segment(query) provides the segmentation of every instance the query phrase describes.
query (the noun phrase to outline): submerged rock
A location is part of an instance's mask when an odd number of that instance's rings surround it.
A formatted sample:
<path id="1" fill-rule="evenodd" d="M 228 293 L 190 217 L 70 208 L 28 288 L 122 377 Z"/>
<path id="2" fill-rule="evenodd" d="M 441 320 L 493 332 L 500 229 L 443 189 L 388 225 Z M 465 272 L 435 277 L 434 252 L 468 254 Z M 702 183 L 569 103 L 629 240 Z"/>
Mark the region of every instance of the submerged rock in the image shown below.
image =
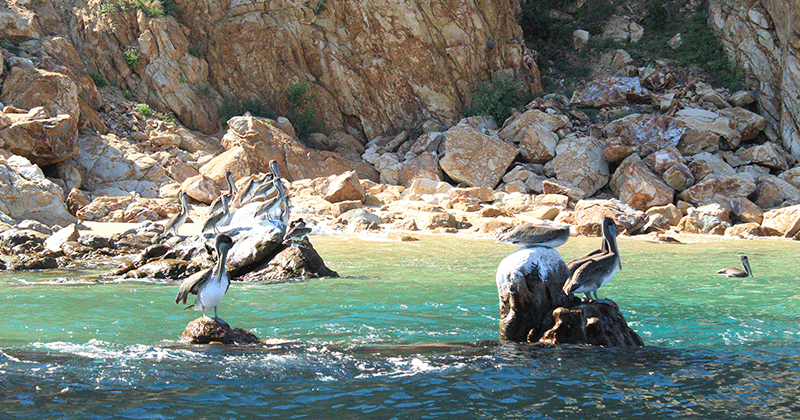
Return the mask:
<path id="1" fill-rule="evenodd" d="M 186 327 L 181 336 L 180 342 L 187 344 L 254 344 L 261 343 L 260 339 L 252 333 L 241 328 L 232 328 L 225 323 L 206 317 L 200 317 L 190 322 Z"/>
<path id="2" fill-rule="evenodd" d="M 602 302 L 593 302 L 580 304 L 569 308 L 559 307 L 552 312 L 553 326 L 546 331 L 538 342 L 544 344 L 582 344 L 608 346 L 644 346 L 643 342 L 639 335 L 629 327 L 615 302 L 608 300 Z"/>

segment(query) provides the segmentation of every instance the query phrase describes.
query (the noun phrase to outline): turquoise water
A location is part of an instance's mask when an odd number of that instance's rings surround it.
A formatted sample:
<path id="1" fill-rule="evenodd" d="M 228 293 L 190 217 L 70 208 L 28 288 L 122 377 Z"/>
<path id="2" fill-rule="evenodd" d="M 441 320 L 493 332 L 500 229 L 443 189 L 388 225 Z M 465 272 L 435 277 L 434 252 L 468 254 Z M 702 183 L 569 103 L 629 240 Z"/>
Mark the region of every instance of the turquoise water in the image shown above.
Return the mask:
<path id="1" fill-rule="evenodd" d="M 0 417 L 5 418 L 356 418 L 526 418 L 581 419 L 613 414 L 614 418 L 797 418 L 799 414 L 800 358 L 800 276 L 796 262 L 800 244 L 788 240 L 712 241 L 680 245 L 652 244 L 638 239 L 620 238 L 623 270 L 598 293 L 616 301 L 648 347 L 637 349 L 612 349 L 575 346 L 545 347 L 497 341 L 499 304 L 493 278 L 497 264 L 515 249 L 489 240 L 444 236 L 412 242 L 312 236 L 312 241 L 329 266 L 343 277 L 267 284 L 233 284 L 219 308 L 219 315 L 231 324 L 283 342 L 261 347 L 186 346 L 176 343 L 185 325 L 200 314 L 173 304 L 177 284 L 134 281 L 90 285 L 79 278 L 97 276 L 95 272 L 0 273 Z M 727 279 L 713 273 L 723 266 L 738 266 L 740 252 L 749 255 L 755 278 Z M 569 260 L 598 246 L 598 238 L 573 238 L 558 250 Z"/>

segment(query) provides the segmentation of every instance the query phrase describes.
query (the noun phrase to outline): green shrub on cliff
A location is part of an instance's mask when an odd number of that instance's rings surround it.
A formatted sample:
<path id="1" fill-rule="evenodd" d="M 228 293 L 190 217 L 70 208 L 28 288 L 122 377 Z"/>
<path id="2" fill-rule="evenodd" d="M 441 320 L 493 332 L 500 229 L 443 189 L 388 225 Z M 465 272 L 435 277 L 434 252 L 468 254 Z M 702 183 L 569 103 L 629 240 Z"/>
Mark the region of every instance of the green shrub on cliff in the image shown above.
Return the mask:
<path id="1" fill-rule="evenodd" d="M 528 91 L 524 82 L 509 76 L 495 76 L 491 82 L 480 83 L 472 87 L 468 95 L 468 104 L 463 113 L 468 116 L 478 115 L 491 116 L 500 127 L 511 114 L 513 108 L 523 106 L 532 99 L 532 94 Z"/>
<path id="2" fill-rule="evenodd" d="M 145 117 L 151 117 L 153 114 L 151 109 L 148 104 L 140 103 L 135 106 L 135 108 L 137 112 Z"/>
<path id="3" fill-rule="evenodd" d="M 128 67 L 133 70 L 137 67 L 140 58 L 140 54 L 138 50 L 134 47 L 130 45 L 123 53 L 123 57 Z"/>
<path id="4" fill-rule="evenodd" d="M 316 98 L 316 94 L 309 93 L 309 85 L 304 82 L 298 82 L 291 85 L 284 94 L 286 111 L 286 116 L 292 123 L 297 135 L 301 139 L 311 133 L 321 131 L 323 124 L 317 118 L 317 111 L 312 101 Z"/>
<path id="5" fill-rule="evenodd" d="M 253 98 L 240 101 L 236 100 L 224 99 L 220 111 L 220 125 L 225 125 L 229 119 L 235 116 L 243 115 L 247 112 L 256 117 L 275 118 L 276 114 L 271 101 Z"/>

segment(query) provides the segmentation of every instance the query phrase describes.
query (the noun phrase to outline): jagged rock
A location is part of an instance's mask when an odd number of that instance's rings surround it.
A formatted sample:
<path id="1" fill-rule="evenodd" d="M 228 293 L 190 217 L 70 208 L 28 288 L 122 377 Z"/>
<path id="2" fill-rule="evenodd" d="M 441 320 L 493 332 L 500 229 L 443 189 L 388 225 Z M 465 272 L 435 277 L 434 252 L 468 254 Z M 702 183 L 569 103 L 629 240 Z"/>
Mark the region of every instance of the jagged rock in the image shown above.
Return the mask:
<path id="1" fill-rule="evenodd" d="M 691 170 L 687 165 L 682 162 L 678 162 L 665 171 L 662 176 L 663 181 L 668 185 L 678 191 L 682 191 L 694 184 L 695 180 Z"/>
<path id="2" fill-rule="evenodd" d="M 714 203 L 698 207 L 689 209 L 687 217 L 693 220 L 701 232 L 718 235 L 722 235 L 731 224 L 729 214 L 729 210 L 718 204 Z"/>
<path id="3" fill-rule="evenodd" d="M 470 186 L 494 188 L 518 153 L 515 147 L 497 138 L 491 137 L 465 124 L 459 124 L 446 132 L 446 152 L 440 163 L 442 170 L 455 181 L 464 183 Z"/>
<path id="4" fill-rule="evenodd" d="M 633 60 L 630 54 L 624 50 L 620 49 L 613 49 L 602 54 L 600 58 L 599 65 L 600 67 L 608 70 L 612 74 L 616 74 L 621 69 L 633 63 Z"/>
<path id="5" fill-rule="evenodd" d="M 764 175 L 758 178 L 756 188 L 751 196 L 755 204 L 762 209 L 768 209 L 781 206 L 785 203 L 796 204 L 800 204 L 800 190 L 777 176 L 771 175 Z"/>
<path id="6" fill-rule="evenodd" d="M 17 223 L 17 228 L 23 230 L 32 230 L 43 234 L 48 236 L 53 234 L 54 230 L 47 226 L 42 223 L 35 220 L 27 219 Z"/>
<path id="7" fill-rule="evenodd" d="M 229 189 L 226 179 L 226 173 L 230 171 L 234 180 L 250 175 L 250 167 L 247 155 L 242 147 L 234 147 L 216 156 L 199 168 L 198 173 L 203 175 L 211 180 L 219 191 L 225 190 Z"/>
<path id="8" fill-rule="evenodd" d="M 715 112 L 698 108 L 684 108 L 675 113 L 675 118 L 685 124 L 688 129 L 693 129 L 702 132 L 709 132 L 720 137 L 726 144 L 728 149 L 734 150 L 739 144 L 742 139 L 741 132 L 737 130 L 733 122 L 727 117 Z M 684 149 L 679 144 L 678 149 L 685 154 L 694 154 Z M 682 146 L 685 149 L 686 145 Z"/>
<path id="9" fill-rule="evenodd" d="M 58 268 L 58 262 L 56 258 L 61 254 L 60 251 L 56 254 L 48 255 L 39 255 L 19 254 L 12 264 L 13 270 L 17 271 L 38 270 L 42 270 Z"/>
<path id="10" fill-rule="evenodd" d="M 788 182 L 794 186 L 800 189 L 800 166 L 796 166 L 792 168 L 785 171 L 778 175 L 778 177 Z"/>
<path id="11" fill-rule="evenodd" d="M 340 174 L 354 169 L 359 178 L 377 181 L 380 176 L 369 163 L 347 159 L 333 152 L 309 149 L 298 140 L 288 135 L 270 119 L 248 116 L 230 118 L 228 122 L 228 130 L 222 139 L 221 144 L 225 149 L 244 148 L 251 173 L 265 173 L 270 171 L 269 162 L 274 159 L 278 164 L 282 177 L 289 180 L 310 179 Z"/>
<path id="12" fill-rule="evenodd" d="M 709 179 L 718 178 L 735 174 L 736 170 L 732 166 L 725 162 L 721 156 L 705 152 L 693 155 L 688 165 L 696 182 L 700 182 Z"/>
<path id="13" fill-rule="evenodd" d="M 745 239 L 749 239 L 757 237 L 782 236 L 781 232 L 773 229 L 761 226 L 757 223 L 753 222 L 739 224 L 726 228 L 724 235 L 727 236 L 737 237 Z"/>
<path id="14" fill-rule="evenodd" d="M 654 152 L 641 159 L 646 164 L 656 173 L 660 175 L 677 163 L 682 162 L 683 157 L 676 147 L 668 147 Z"/>
<path id="15" fill-rule="evenodd" d="M 753 139 L 766 127 L 766 119 L 760 115 L 737 106 L 721 109 L 717 112 L 721 115 L 729 118 L 732 122 L 735 128 L 741 135 L 743 141 L 748 141 Z"/>
<path id="16" fill-rule="evenodd" d="M 275 281 L 300 278 L 338 277 L 338 273 L 328 268 L 307 238 L 301 241 L 293 241 L 289 246 L 285 246 L 265 264 L 242 276 L 241 280 L 247 282 Z"/>
<path id="17" fill-rule="evenodd" d="M 4 39 L 8 39 L 17 41 L 35 39 L 40 39 L 43 32 L 38 16 L 31 10 L 29 10 L 18 3 L 7 3 L 0 11 L 0 36 Z"/>
<path id="18" fill-rule="evenodd" d="M 640 336 L 632 329 L 628 325 L 615 302 L 606 299 L 607 302 L 595 302 L 583 304 L 568 308 L 560 307 L 552 312 L 553 325 L 542 336 L 538 343 L 553 345 L 558 344 L 580 344 L 597 345 L 611 347 L 632 347 L 645 345 Z"/>
<path id="19" fill-rule="evenodd" d="M 226 264 L 229 268 L 229 274 L 232 278 L 236 278 L 270 261 L 274 256 L 280 250 L 285 232 L 273 226 L 263 226 L 259 225 L 251 229 L 245 230 L 234 237 L 234 244 L 229 252 Z"/>
<path id="20" fill-rule="evenodd" d="M 746 197 L 755 191 L 756 187 L 755 179 L 749 174 L 740 173 L 736 174 L 705 180 L 696 184 L 680 193 L 679 198 L 696 206 L 712 203 L 718 203 L 729 209 L 732 199 L 739 197 Z"/>
<path id="21" fill-rule="evenodd" d="M 65 203 L 67 206 L 69 213 L 75 216 L 79 210 L 84 207 L 90 204 L 91 200 L 86 193 L 82 191 L 72 187 L 66 199 Z"/>
<path id="22" fill-rule="evenodd" d="M 351 210 L 363 208 L 363 202 L 356 200 L 350 201 L 343 201 L 336 203 L 331 204 L 330 208 L 330 212 L 333 217 L 338 217 L 342 214 L 346 212 Z"/>
<path id="23" fill-rule="evenodd" d="M 526 161 L 533 163 L 545 163 L 556 157 L 556 145 L 558 141 L 558 136 L 555 132 L 568 124 L 569 120 L 565 115 L 553 115 L 537 110 L 528 110 L 505 125 L 497 135 L 502 139 L 518 144 L 520 153 Z"/>
<path id="24" fill-rule="evenodd" d="M 115 247 L 114 243 L 108 238 L 101 236 L 93 234 L 86 235 L 81 235 L 78 237 L 77 242 L 94 250 L 105 248 L 112 249 Z"/>
<path id="25" fill-rule="evenodd" d="M 643 211 L 650 207 L 672 203 L 674 192 L 673 188 L 665 183 L 642 162 L 638 155 L 632 154 L 620 164 L 610 181 L 609 185 L 621 201 L 638 210 Z"/>
<path id="26" fill-rule="evenodd" d="M 603 157 L 603 148 L 602 141 L 589 137 L 568 136 L 560 142 L 556 148 L 556 157 L 545 165 L 546 168 L 551 168 L 555 173 L 558 180 L 564 181 L 582 190 L 586 196 L 591 196 L 608 183 L 609 177 L 608 163 Z"/>
<path id="27" fill-rule="evenodd" d="M 75 121 L 72 125 L 76 126 L 80 116 L 80 106 L 78 102 L 78 88 L 74 81 L 66 75 L 36 68 L 31 61 L 24 59 L 9 59 L 9 65 L 10 69 L 3 84 L 0 99 L 4 104 L 13 106 L 20 109 L 28 109 L 43 106 L 48 117 L 54 117 L 62 114 L 66 114 Z"/>
<path id="28" fill-rule="evenodd" d="M 591 81 L 586 88 L 575 91 L 571 98 L 570 102 L 576 105 L 600 108 L 600 107 L 624 105 L 629 102 L 649 102 L 650 92 L 642 86 L 638 77 L 612 77 L 604 79 Z"/>
<path id="29" fill-rule="evenodd" d="M 232 328 L 226 323 L 222 323 L 216 320 L 205 317 L 200 317 L 188 323 L 179 340 L 185 344 L 233 344 L 237 345 L 261 343 L 260 339 L 252 333 L 240 328 Z"/>
<path id="30" fill-rule="evenodd" d="M 46 178 L 40 168 L 36 165 L 31 164 L 28 160 L 19 156 L 13 155 L 6 159 L 0 158 L 0 211 L 18 221 L 26 219 L 36 220 L 50 226 L 56 225 L 65 226 L 71 223 L 76 223 L 77 219 L 69 213 L 64 202 L 63 190 L 51 181 Z"/>
<path id="31" fill-rule="evenodd" d="M 770 142 L 768 142 L 761 145 L 756 145 L 745 149 L 741 149 L 735 154 L 745 163 L 756 163 L 782 171 L 787 170 L 789 166 L 786 159 L 775 144 Z"/>
<path id="32" fill-rule="evenodd" d="M 586 198 L 588 194 L 584 191 L 576 187 L 565 181 L 555 180 L 545 180 L 543 183 L 543 190 L 544 194 L 553 195 L 563 195 L 568 197 L 570 201 L 575 202 Z"/>
<path id="33" fill-rule="evenodd" d="M 419 200 L 424 195 L 445 194 L 454 188 L 448 183 L 430 179 L 418 178 L 413 181 L 410 187 L 404 190 L 402 194 L 404 198 L 415 200 Z"/>
<path id="34" fill-rule="evenodd" d="M 685 130 L 685 124 L 670 116 L 664 115 L 633 114 L 611 122 L 603 127 L 607 145 L 604 154 L 608 161 L 618 162 L 624 159 L 632 153 L 637 153 L 639 157 L 644 158 L 657 151 L 665 148 L 677 146 Z"/>
<path id="35" fill-rule="evenodd" d="M 187 179 L 182 183 L 181 188 L 190 198 L 205 204 L 209 204 L 220 195 L 220 190 L 215 182 L 210 178 L 202 174 Z"/>

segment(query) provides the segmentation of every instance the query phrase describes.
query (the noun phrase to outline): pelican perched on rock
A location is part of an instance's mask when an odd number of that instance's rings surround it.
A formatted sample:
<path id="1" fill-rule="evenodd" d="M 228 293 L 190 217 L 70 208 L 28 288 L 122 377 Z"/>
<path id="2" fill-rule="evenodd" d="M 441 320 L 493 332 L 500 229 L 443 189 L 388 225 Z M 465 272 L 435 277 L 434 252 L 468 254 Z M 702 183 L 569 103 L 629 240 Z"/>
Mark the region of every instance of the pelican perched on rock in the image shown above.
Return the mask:
<path id="1" fill-rule="evenodd" d="M 311 228 L 306 226 L 304 221 L 302 218 L 298 218 L 298 219 L 291 221 L 284 237 L 284 240 L 300 240 L 307 236 L 312 230 Z"/>
<path id="2" fill-rule="evenodd" d="M 278 191 L 278 197 L 280 197 L 281 221 L 287 226 L 289 222 L 289 207 L 288 196 L 286 196 L 285 191 L 282 184 L 281 177 L 277 163 L 275 160 L 271 160 L 269 163 L 270 168 L 274 176 L 273 181 Z"/>
<path id="3" fill-rule="evenodd" d="M 538 246 L 543 247 L 555 248 L 564 244 L 569 238 L 570 234 L 570 230 L 569 226 L 556 226 L 541 224 L 534 224 L 526 223 L 515 228 L 509 232 L 500 236 L 498 239 L 501 242 L 516 246 L 520 248 L 529 248 Z"/>
<path id="4" fill-rule="evenodd" d="M 272 173 L 269 172 L 264 175 L 260 181 L 254 180 L 252 176 L 247 180 L 245 184 L 235 197 L 234 206 L 239 207 L 253 200 L 256 196 L 255 192 L 263 185 L 267 184 L 271 184 L 274 177 Z"/>
<path id="5" fill-rule="evenodd" d="M 197 298 L 193 304 L 184 309 L 192 308 L 203 312 L 203 316 L 207 318 L 206 311 L 214 308 L 214 320 L 220 321 L 217 314 L 217 307 L 225 294 L 230 284 L 230 280 L 225 269 L 225 263 L 228 251 L 232 248 L 233 242 L 229 236 L 224 234 L 218 234 L 214 243 L 218 258 L 216 264 L 213 269 L 206 269 L 194 274 L 183 281 L 180 286 L 175 300 L 175 304 L 186 303 L 189 294 L 196 294 Z"/>
<path id="6" fill-rule="evenodd" d="M 205 222 L 202 229 L 203 234 L 208 234 L 212 232 L 218 233 L 218 229 L 227 225 L 230 221 L 232 216 L 229 208 L 228 195 L 221 195 L 222 209 L 211 215 Z"/>
<path id="7" fill-rule="evenodd" d="M 165 234 L 171 230 L 172 230 L 174 235 L 178 237 L 178 231 L 180 227 L 184 224 L 187 218 L 189 210 L 188 203 L 188 198 L 187 194 L 183 190 L 179 194 L 179 198 L 181 205 L 181 211 L 169 218 L 164 226 L 164 232 Z"/>
<path id="8" fill-rule="evenodd" d="M 740 259 L 745 270 L 730 267 L 719 269 L 716 273 L 727 277 L 744 277 L 753 276 L 749 263 L 747 256 L 743 255 L 740 258 Z"/>
<path id="9" fill-rule="evenodd" d="M 237 194 L 237 191 L 233 175 L 231 171 L 226 171 L 226 180 L 228 184 L 229 188 L 228 192 L 220 195 L 219 197 L 212 202 L 208 210 L 208 214 L 212 215 L 223 209 L 222 197 L 227 196 L 228 200 L 228 207 L 232 203 Z"/>
<path id="10" fill-rule="evenodd" d="M 616 240 L 616 225 L 611 217 L 604 217 L 602 225 L 603 236 L 601 248 L 569 262 L 567 266 L 571 272 L 571 277 L 564 283 L 563 290 L 566 294 L 575 293 L 583 293 L 588 300 L 598 300 L 597 290 L 609 281 L 622 267 Z"/>

